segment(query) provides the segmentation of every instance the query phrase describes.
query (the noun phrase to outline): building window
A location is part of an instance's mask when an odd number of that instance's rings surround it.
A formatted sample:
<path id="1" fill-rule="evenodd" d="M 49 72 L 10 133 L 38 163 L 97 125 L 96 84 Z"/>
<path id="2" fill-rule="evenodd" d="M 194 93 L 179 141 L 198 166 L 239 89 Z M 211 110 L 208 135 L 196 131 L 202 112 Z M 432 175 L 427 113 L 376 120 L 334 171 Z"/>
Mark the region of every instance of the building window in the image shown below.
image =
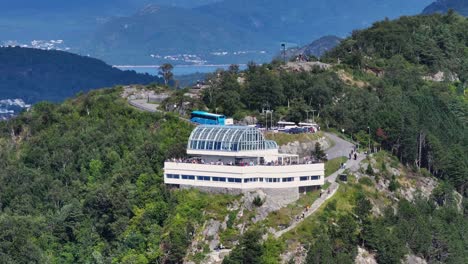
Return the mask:
<path id="1" fill-rule="evenodd" d="M 204 176 L 197 176 L 197 180 L 202 181 L 210 181 L 210 177 Z"/>
<path id="2" fill-rule="evenodd" d="M 282 178 L 282 182 L 292 182 L 294 178 L 290 177 L 286 178 Z"/>
<path id="3" fill-rule="evenodd" d="M 166 177 L 170 179 L 179 179 L 180 177 L 180 175 L 172 174 L 166 174 Z"/>
<path id="4" fill-rule="evenodd" d="M 320 176 L 311 176 L 311 180 L 319 180 L 320 178 Z"/>
<path id="5" fill-rule="evenodd" d="M 258 182 L 259 180 L 259 178 L 246 178 L 245 180 L 244 178 L 244 183 L 254 182 Z"/>
<path id="6" fill-rule="evenodd" d="M 182 179 L 187 180 L 195 180 L 195 176 L 191 175 L 182 175 Z"/>
<path id="7" fill-rule="evenodd" d="M 242 183 L 242 179 L 238 178 L 228 178 L 228 182 L 235 183 Z"/>
<path id="8" fill-rule="evenodd" d="M 280 179 L 278 178 L 266 178 L 266 181 L 269 182 L 280 182 Z"/>
<path id="9" fill-rule="evenodd" d="M 213 177 L 213 179 L 212 177 L 213 181 L 222 182 L 226 182 L 226 178 L 224 177 Z"/>
<path id="10" fill-rule="evenodd" d="M 309 177 L 307 176 L 302 176 L 301 178 L 300 176 L 300 181 L 308 181 L 309 179 Z"/>

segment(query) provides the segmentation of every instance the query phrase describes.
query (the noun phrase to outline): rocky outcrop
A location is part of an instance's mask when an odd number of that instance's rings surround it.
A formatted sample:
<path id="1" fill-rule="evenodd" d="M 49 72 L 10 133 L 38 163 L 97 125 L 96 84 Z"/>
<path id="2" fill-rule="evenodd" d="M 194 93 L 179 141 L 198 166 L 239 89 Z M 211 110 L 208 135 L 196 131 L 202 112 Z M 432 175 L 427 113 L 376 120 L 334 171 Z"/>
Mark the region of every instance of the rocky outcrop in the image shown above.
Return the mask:
<path id="1" fill-rule="evenodd" d="M 315 69 L 326 70 L 330 69 L 333 66 L 330 64 L 319 62 L 307 62 L 301 61 L 299 62 L 289 62 L 284 66 L 283 67 L 285 70 L 297 72 L 310 72 Z"/>
<path id="2" fill-rule="evenodd" d="M 298 247 L 291 251 L 285 252 L 286 253 L 280 255 L 281 261 L 281 263 L 285 263 L 283 264 L 290 263 L 295 263 L 297 264 L 301 263 L 305 263 L 307 255 L 307 250 L 304 246 L 300 245 Z"/>
<path id="3" fill-rule="evenodd" d="M 423 78 L 423 80 L 438 82 L 448 81 L 453 82 L 459 81 L 459 76 L 458 78 L 457 74 L 451 73 L 445 73 L 441 71 L 431 75 L 421 77 Z"/>
<path id="4" fill-rule="evenodd" d="M 415 255 L 406 255 L 402 262 L 404 264 L 427 264 L 426 260 L 423 259 Z"/>
<path id="5" fill-rule="evenodd" d="M 377 264 L 377 262 L 375 258 L 375 255 L 370 253 L 365 249 L 358 246 L 358 255 L 356 256 L 355 263 L 358 264 Z"/>
<path id="6" fill-rule="evenodd" d="M 148 100 L 151 102 L 160 103 L 166 99 L 170 97 L 170 93 L 166 92 L 162 93 L 158 93 L 152 90 L 148 90 L 144 88 L 141 86 L 135 86 L 131 85 L 133 86 L 125 86 L 123 87 L 123 91 L 121 95 L 123 99 L 124 98 L 130 100 L 134 100 L 143 99 Z"/>
<path id="7" fill-rule="evenodd" d="M 399 194 L 403 197 L 409 201 L 412 201 L 419 195 L 423 196 L 421 197 L 429 198 L 433 190 L 437 185 L 437 181 L 432 178 L 414 177 L 415 176 L 411 177 L 412 183 L 410 184 L 406 183 L 406 182 L 402 184 L 402 188 L 399 189 Z"/>
<path id="8" fill-rule="evenodd" d="M 270 212 L 276 211 L 299 199 L 299 194 L 296 188 L 291 188 L 289 189 L 266 189 L 249 192 L 245 194 L 241 201 L 244 210 L 251 211 L 256 210 L 255 218 L 251 219 L 253 223 L 255 223 L 265 219 Z M 258 207 L 253 202 L 256 197 L 262 198 L 263 204 Z"/>
<path id="9" fill-rule="evenodd" d="M 330 147 L 330 143 L 328 141 L 324 136 L 316 141 L 312 141 L 302 142 L 297 141 L 291 142 L 285 145 L 281 145 L 279 149 L 280 153 L 291 154 L 296 154 L 302 157 L 310 156 L 311 154 L 315 149 L 315 142 L 319 142 L 322 148 L 323 149 L 327 149 Z"/>

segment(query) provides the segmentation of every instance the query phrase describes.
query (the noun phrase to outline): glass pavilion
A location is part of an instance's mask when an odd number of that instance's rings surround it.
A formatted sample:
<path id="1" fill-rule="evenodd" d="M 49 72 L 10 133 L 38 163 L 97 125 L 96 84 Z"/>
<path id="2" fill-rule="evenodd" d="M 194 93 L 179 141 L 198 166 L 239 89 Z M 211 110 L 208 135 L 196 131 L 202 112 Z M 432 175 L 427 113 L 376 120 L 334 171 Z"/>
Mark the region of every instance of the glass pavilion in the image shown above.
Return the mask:
<path id="1" fill-rule="evenodd" d="M 190 150 L 217 151 L 225 151 L 236 152 L 247 151 L 270 150 L 278 149 L 277 143 L 271 140 L 266 140 L 261 132 L 254 127 L 244 126 L 207 126 L 198 126 L 192 133 L 189 139 L 187 149 Z"/>

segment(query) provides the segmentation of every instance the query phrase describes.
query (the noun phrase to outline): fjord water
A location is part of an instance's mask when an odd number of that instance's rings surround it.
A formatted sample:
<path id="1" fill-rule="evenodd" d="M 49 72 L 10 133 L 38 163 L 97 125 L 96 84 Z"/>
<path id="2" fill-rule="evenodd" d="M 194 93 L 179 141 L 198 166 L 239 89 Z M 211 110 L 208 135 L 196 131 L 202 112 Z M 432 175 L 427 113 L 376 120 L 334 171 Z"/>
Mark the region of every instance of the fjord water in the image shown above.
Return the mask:
<path id="1" fill-rule="evenodd" d="M 173 71 L 174 75 L 178 76 L 182 75 L 186 75 L 196 73 L 207 73 L 214 72 L 219 69 L 227 70 L 230 64 L 210 64 L 208 65 L 175 65 Z M 153 75 L 157 75 L 159 71 L 159 65 L 118 65 L 117 64 L 116 68 L 123 70 L 132 70 L 138 73 L 147 73 Z M 242 64 L 238 66 L 241 70 L 246 68 L 246 64 Z"/>

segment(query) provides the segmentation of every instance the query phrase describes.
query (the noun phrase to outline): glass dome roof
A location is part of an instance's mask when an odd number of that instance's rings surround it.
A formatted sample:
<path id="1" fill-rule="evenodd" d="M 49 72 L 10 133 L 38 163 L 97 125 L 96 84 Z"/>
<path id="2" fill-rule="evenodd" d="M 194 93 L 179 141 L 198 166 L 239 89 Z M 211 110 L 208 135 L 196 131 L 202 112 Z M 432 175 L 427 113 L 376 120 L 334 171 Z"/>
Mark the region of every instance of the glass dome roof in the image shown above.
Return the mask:
<path id="1" fill-rule="evenodd" d="M 194 129 L 191 134 L 188 142 L 187 149 L 192 150 L 223 151 L 229 151 L 233 152 L 244 151 L 260 150 L 277 149 L 278 147 L 275 141 L 266 140 L 261 132 L 256 127 L 242 126 L 226 126 L 202 125 Z"/>

